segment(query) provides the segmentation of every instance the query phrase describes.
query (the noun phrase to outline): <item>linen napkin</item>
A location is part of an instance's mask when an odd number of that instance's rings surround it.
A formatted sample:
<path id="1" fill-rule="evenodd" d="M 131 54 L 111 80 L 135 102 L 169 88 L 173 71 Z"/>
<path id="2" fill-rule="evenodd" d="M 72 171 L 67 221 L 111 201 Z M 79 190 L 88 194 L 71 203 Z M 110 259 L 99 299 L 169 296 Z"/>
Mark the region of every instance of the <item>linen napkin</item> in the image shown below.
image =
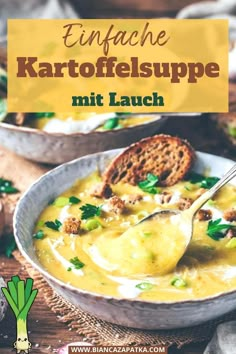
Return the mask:
<path id="1" fill-rule="evenodd" d="M 219 0 L 217 1 L 206 1 L 195 3 L 184 8 L 178 13 L 177 18 L 220 18 L 224 19 L 224 18 L 229 20 L 229 35 L 231 40 L 236 40 L 236 0 Z"/>

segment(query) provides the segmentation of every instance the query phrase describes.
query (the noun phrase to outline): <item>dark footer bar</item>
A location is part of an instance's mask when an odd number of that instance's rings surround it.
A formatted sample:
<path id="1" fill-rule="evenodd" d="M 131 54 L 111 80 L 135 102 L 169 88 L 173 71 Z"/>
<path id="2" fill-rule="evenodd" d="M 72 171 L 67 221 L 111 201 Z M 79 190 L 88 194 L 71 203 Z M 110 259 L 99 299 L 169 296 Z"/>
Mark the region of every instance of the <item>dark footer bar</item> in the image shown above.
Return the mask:
<path id="1" fill-rule="evenodd" d="M 68 354 L 81 353 L 147 353 L 160 354 L 158 353 L 164 354 L 168 354 L 168 347 L 162 345 L 159 345 L 155 346 L 69 346 L 68 349 Z"/>

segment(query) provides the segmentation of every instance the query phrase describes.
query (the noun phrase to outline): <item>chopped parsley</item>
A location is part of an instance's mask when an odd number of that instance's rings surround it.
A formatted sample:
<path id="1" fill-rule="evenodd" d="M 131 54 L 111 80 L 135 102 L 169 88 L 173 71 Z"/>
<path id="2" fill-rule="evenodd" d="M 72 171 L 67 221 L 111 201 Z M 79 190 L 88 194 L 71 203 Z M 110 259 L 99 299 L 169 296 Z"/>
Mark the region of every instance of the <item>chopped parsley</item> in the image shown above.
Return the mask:
<path id="1" fill-rule="evenodd" d="M 74 196 L 70 196 L 72 197 L 69 197 L 69 203 L 72 204 L 77 204 L 81 202 L 82 201 L 78 198 Z"/>
<path id="2" fill-rule="evenodd" d="M 182 278 L 180 277 L 176 277 L 171 281 L 171 285 L 177 288 L 183 288 L 187 286 L 187 282 Z"/>
<path id="3" fill-rule="evenodd" d="M 17 249 L 17 247 L 14 236 L 13 234 L 7 234 L 9 235 L 4 235 L 0 240 L 0 249 L 2 253 L 2 250 L 6 257 L 11 258 L 12 256 L 13 251 Z"/>
<path id="4" fill-rule="evenodd" d="M 200 174 L 193 172 L 191 172 L 188 176 L 189 181 L 193 184 L 199 184 L 201 188 L 209 189 L 213 187 L 220 179 L 221 178 L 215 177 L 206 177 Z"/>
<path id="5" fill-rule="evenodd" d="M 45 226 L 46 226 L 51 229 L 56 231 L 60 231 L 59 230 L 62 225 L 62 223 L 57 219 L 55 219 L 54 223 L 53 221 L 49 221 L 45 222 Z"/>
<path id="6" fill-rule="evenodd" d="M 151 290 L 153 288 L 153 284 L 152 284 L 148 282 L 142 282 L 144 283 L 140 283 L 135 286 L 137 288 L 143 291 Z"/>
<path id="7" fill-rule="evenodd" d="M 144 180 L 138 183 L 138 187 L 144 191 L 145 192 L 153 194 L 157 194 L 161 192 L 160 191 L 156 186 L 159 180 L 159 178 L 153 174 L 148 172 L 146 180 Z"/>
<path id="8" fill-rule="evenodd" d="M 90 204 L 85 204 L 79 209 L 83 212 L 82 213 L 81 219 L 84 220 L 91 218 L 95 216 L 100 216 L 101 214 L 101 208 L 102 206 L 97 207 L 97 206 Z"/>
<path id="9" fill-rule="evenodd" d="M 68 272 L 72 271 L 72 269 L 73 268 L 69 267 L 67 269 Z"/>
<path id="10" fill-rule="evenodd" d="M 20 192 L 19 191 L 19 190 L 14 187 L 12 182 L 10 180 L 6 180 L 2 178 L 0 178 L 0 193 L 12 194 Z"/>
<path id="11" fill-rule="evenodd" d="M 212 221 L 214 220 L 210 220 L 208 224 L 207 231 L 207 235 L 213 239 L 213 240 L 218 241 L 223 238 L 225 237 L 225 232 L 230 229 L 235 227 L 234 225 L 228 224 L 221 224 L 222 219 L 220 217 L 219 219 Z"/>
<path id="12" fill-rule="evenodd" d="M 106 121 L 103 126 L 103 129 L 106 130 L 111 130 L 117 128 L 119 124 L 119 118 L 117 117 L 113 117 L 115 118 L 111 118 Z"/>
<path id="13" fill-rule="evenodd" d="M 37 231 L 34 235 L 33 233 L 33 238 L 38 239 L 43 239 L 44 237 L 44 232 L 41 230 Z"/>
<path id="14" fill-rule="evenodd" d="M 84 263 L 79 260 L 77 256 L 75 257 L 71 259 L 70 258 L 70 263 L 75 267 L 73 268 L 78 270 L 84 267 L 85 265 Z M 70 269 L 69 271 L 73 269 L 67 268 Z"/>

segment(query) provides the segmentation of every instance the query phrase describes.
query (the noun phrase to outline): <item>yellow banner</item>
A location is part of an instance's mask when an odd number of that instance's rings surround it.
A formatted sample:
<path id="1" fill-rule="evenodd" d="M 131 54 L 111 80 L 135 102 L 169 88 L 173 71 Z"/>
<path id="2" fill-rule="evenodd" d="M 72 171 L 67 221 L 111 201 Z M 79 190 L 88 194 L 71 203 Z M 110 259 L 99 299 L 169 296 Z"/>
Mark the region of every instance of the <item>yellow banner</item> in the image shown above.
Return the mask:
<path id="1" fill-rule="evenodd" d="M 8 112 L 100 112 L 228 112 L 228 22 L 224 20 L 175 20 L 171 19 L 107 20 L 27 20 L 8 20 Z"/>

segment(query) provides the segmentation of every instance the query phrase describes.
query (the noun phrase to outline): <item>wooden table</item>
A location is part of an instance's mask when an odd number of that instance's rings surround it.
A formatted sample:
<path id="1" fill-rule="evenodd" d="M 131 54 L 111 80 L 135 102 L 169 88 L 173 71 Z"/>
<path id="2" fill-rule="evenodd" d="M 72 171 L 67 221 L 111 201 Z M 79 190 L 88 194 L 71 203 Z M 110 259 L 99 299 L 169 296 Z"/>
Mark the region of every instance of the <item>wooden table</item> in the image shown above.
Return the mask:
<path id="1" fill-rule="evenodd" d="M 32 343 L 32 354 L 41 353 L 52 353 L 63 344 L 83 340 L 83 338 L 72 331 L 69 331 L 67 325 L 57 321 L 56 315 L 52 313 L 44 302 L 42 293 L 38 295 L 30 313 L 28 326 L 30 333 L 30 340 Z M 12 354 L 12 344 L 15 340 L 15 321 L 10 310 L 9 310 L 3 322 L 0 322 L 0 354 Z M 8 279 L 14 274 L 18 274 L 24 278 L 26 274 L 24 270 L 19 267 L 19 263 L 12 258 L 10 260 L 3 256 L 0 256 L 0 260 L 1 272 L 6 279 Z M 185 346 L 182 350 L 170 349 L 169 354 L 198 354 L 202 353 L 206 344 L 201 344 Z"/>
<path id="2" fill-rule="evenodd" d="M 68 343 L 74 341 L 80 341 L 81 337 L 72 331 L 69 331 L 66 325 L 58 322 L 56 317 L 49 309 L 45 303 L 42 294 L 39 294 L 29 316 L 29 321 L 30 339 L 33 344 L 33 348 L 32 353 L 50 353 L 59 347 L 64 343 Z M 235 159 L 236 155 L 235 150 L 230 148 L 221 136 L 207 116 L 199 118 L 171 118 L 164 126 L 162 132 L 177 135 L 189 139 L 195 148 L 204 151 L 229 157 Z M 1 161 L 0 168 L 0 176 L 7 177 L 15 181 L 17 187 L 22 191 L 36 178 L 48 169 L 44 166 L 34 164 L 5 151 L 0 148 L 0 157 Z M 5 354 L 12 353 L 11 343 L 15 341 L 15 322 L 13 318 L 12 313 L 8 311 L 6 318 L 0 325 L 0 353 Z M 0 254 L 0 265 L 1 273 L 7 281 L 13 275 L 18 274 L 22 276 L 26 275 L 25 270 L 20 267 L 19 263 L 13 259 L 8 259 Z M 175 348 L 170 349 L 169 354 L 202 354 L 207 343 L 189 345 L 179 350 Z M 15 177 L 15 171 L 19 172 Z"/>

